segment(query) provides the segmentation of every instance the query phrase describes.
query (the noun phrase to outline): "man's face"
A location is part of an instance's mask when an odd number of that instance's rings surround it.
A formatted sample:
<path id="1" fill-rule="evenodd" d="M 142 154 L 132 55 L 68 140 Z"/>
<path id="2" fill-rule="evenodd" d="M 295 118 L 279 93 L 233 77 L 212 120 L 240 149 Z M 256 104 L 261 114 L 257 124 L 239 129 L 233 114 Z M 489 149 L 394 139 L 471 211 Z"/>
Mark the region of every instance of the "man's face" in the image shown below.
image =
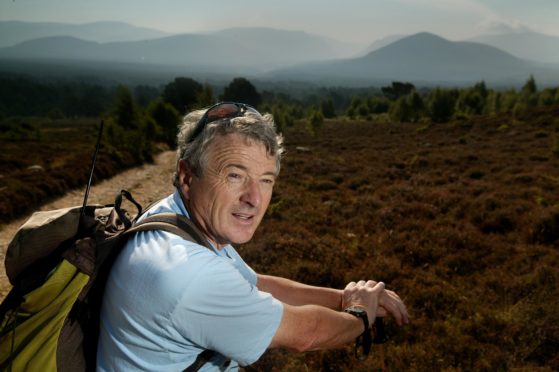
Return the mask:
<path id="1" fill-rule="evenodd" d="M 206 167 L 203 171 L 201 176 L 190 175 L 188 183 L 181 176 L 181 190 L 187 201 L 189 211 L 198 223 L 207 237 L 220 248 L 229 243 L 244 243 L 250 240 L 262 219 L 270 201 L 277 171 L 276 166 L 276 158 L 267 154 L 265 146 L 259 142 L 249 141 L 236 133 L 223 136 L 217 136 L 208 147 Z"/>

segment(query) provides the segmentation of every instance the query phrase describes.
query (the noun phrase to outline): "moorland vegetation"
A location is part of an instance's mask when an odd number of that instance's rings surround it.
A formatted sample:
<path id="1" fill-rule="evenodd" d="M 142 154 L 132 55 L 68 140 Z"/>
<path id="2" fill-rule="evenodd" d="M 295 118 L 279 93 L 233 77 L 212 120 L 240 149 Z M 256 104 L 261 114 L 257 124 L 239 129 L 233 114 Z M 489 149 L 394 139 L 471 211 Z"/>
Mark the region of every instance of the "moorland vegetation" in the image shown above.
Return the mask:
<path id="1" fill-rule="evenodd" d="M 374 346 L 371 357 L 364 361 L 354 360 L 352 346 L 343 349 L 294 355 L 280 350 L 268 353 L 248 371 L 291 370 L 389 370 L 394 371 L 559 370 L 559 88 L 538 89 L 533 77 L 519 90 L 495 91 L 482 82 L 465 89 L 419 89 L 404 81 L 365 92 L 342 89 L 320 89 L 301 100 L 282 93 L 260 92 L 246 79 L 235 79 L 218 96 L 216 88 L 187 78 L 178 78 L 163 87 L 105 87 L 82 84 L 48 84 L 12 78 L 2 81 L 1 87 L 12 86 L 12 101 L 3 99 L 7 93 L 0 87 L 0 148 L 0 212 L 3 222 L 32 209 L 48 198 L 85 183 L 100 118 L 105 121 L 106 130 L 96 176 L 99 180 L 132 165 L 150 160 L 155 151 L 172 147 L 177 124 L 185 110 L 208 105 L 216 98 L 249 102 L 274 114 L 286 140 L 287 152 L 266 219 L 252 241 L 238 248 L 255 270 L 319 285 L 343 287 L 348 281 L 366 277 L 381 280 L 405 298 L 413 323 L 400 329 L 387 320 L 388 343 Z M 50 104 L 39 107 L 41 93 L 53 99 Z M 99 104 L 87 114 L 80 102 L 95 103 Z M 66 107 L 63 103 L 72 95 L 76 101 Z"/>
<path id="2" fill-rule="evenodd" d="M 315 138 L 305 130 L 287 130 L 287 153 L 268 214 L 254 240 L 240 248 L 244 258 L 260 271 L 321 285 L 343 287 L 349 280 L 371 277 L 384 281 L 401 295 L 410 309 L 411 325 L 401 328 L 387 320 L 388 344 L 373 346 L 372 356 L 362 363 L 354 358 L 352 345 L 345 349 L 296 355 L 274 350 L 249 370 L 376 371 L 550 371 L 559 369 L 559 162 L 557 143 L 559 135 L 559 105 L 529 110 L 520 115 L 507 114 L 487 115 L 445 123 L 375 123 L 364 120 L 326 120 Z"/>

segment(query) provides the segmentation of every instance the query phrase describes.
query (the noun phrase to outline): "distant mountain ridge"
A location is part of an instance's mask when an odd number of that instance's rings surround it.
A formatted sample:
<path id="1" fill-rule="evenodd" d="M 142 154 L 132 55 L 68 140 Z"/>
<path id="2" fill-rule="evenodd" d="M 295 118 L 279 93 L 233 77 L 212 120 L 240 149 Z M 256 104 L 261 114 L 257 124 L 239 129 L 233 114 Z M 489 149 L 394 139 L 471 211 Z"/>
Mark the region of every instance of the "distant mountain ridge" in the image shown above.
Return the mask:
<path id="1" fill-rule="evenodd" d="M 84 24 L 73 24 L 46 22 L 0 21 L 0 47 L 12 46 L 22 42 L 41 38 L 59 36 L 69 36 L 89 41 L 103 42 L 126 41 L 133 41 L 163 37 L 170 34 L 159 30 L 134 26 L 123 22 L 107 21 L 103 21 Z"/>
<path id="2" fill-rule="evenodd" d="M 471 39 L 473 41 L 484 43 L 507 51 L 517 57 L 533 61 L 549 63 L 555 63 L 559 64 L 559 37 L 548 35 L 526 30 L 516 32 L 484 35 Z"/>
<path id="3" fill-rule="evenodd" d="M 494 83 L 517 82 L 526 80 L 529 75 L 541 73 L 547 79 L 552 78 L 555 82 L 559 82 L 559 69 L 549 71 L 494 47 L 479 43 L 469 42 L 453 42 L 433 34 L 424 32 L 403 38 L 358 58 L 311 64 L 278 70 L 275 74 L 276 78 L 291 78 L 307 80 L 332 79 L 334 76 L 337 80 L 368 81 L 384 82 L 396 80 L 403 80 L 416 82 L 447 83 L 465 84 L 482 80 Z"/>
<path id="4" fill-rule="evenodd" d="M 298 31 L 282 30 L 258 27 L 256 28 L 246 27 L 244 28 L 231 28 L 215 32 L 214 35 L 229 39 L 248 48 L 260 51 L 276 61 L 281 65 L 306 62 L 312 59 L 317 60 L 328 60 L 349 57 L 357 53 L 362 50 L 362 45 L 343 42 L 322 36 L 310 34 L 303 31 Z"/>
<path id="5" fill-rule="evenodd" d="M 241 28 L 201 34 L 181 34 L 146 40 L 101 43 L 83 40 L 72 36 L 55 36 L 29 40 L 10 47 L 0 48 L 0 59 L 43 59 L 112 62 L 168 65 L 211 66 L 219 65 L 233 69 L 251 69 L 256 73 L 304 62 L 337 58 L 354 52 L 357 46 L 302 32 L 259 28 L 255 29 Z"/>
<path id="6" fill-rule="evenodd" d="M 363 51 L 362 55 L 366 55 L 374 51 L 391 44 L 405 37 L 410 36 L 408 35 L 390 35 L 377 40 L 376 40 L 372 43 Z"/>
<path id="7" fill-rule="evenodd" d="M 292 31 L 267 28 L 233 28 L 214 32 L 171 35 L 128 41 L 115 41 L 103 42 L 78 38 L 68 30 L 69 34 L 32 39 L 7 47 L 0 48 L 0 71 L 16 71 L 28 73 L 30 65 L 52 64 L 48 71 L 56 71 L 56 64 L 72 71 L 79 71 L 80 66 L 87 66 L 86 73 L 101 76 L 108 66 L 115 71 L 135 70 L 138 76 L 144 74 L 148 80 L 155 75 L 182 73 L 192 77 L 217 75 L 238 76 L 270 80 L 301 81 L 321 84 L 352 85 L 368 85 L 403 80 L 425 85 L 442 84 L 470 84 L 481 80 L 502 85 L 517 85 L 523 82 L 532 74 L 544 85 L 559 84 L 559 65 L 547 65 L 522 59 L 495 47 L 477 42 L 455 42 L 427 32 L 406 36 L 397 35 L 378 40 L 366 49 L 359 45 L 347 43 L 301 31 Z M 130 32 L 135 27 L 124 24 L 117 24 Z M 37 68 L 30 73 L 37 75 L 44 69 Z M 0 32 L 5 24 L 11 22 L 0 22 Z M 85 25 L 97 27 L 106 23 Z"/>
<path id="8" fill-rule="evenodd" d="M 149 40 L 126 42 L 96 43 L 66 36 L 60 37 L 50 37 L 23 42 L 15 46 L 0 49 L 0 58 L 21 59 L 40 59 L 111 62 L 124 63 L 137 63 L 159 65 L 223 65 L 229 63 L 235 66 L 242 66 L 244 62 L 237 58 L 254 52 L 238 45 L 234 45 L 224 39 L 200 34 L 184 34 Z M 258 60 L 260 56 L 252 56 Z"/>

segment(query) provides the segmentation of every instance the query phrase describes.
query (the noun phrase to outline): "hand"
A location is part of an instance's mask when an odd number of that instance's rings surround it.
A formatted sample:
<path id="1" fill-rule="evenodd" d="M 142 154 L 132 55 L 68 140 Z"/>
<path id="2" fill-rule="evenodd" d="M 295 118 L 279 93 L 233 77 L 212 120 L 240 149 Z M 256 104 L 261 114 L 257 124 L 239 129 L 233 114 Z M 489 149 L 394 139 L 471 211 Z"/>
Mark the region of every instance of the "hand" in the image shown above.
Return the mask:
<path id="1" fill-rule="evenodd" d="M 342 308 L 344 309 L 350 307 L 362 307 L 367 313 L 369 322 L 369 326 L 371 326 L 377 316 L 377 312 L 379 305 L 379 300 L 380 296 L 384 290 L 384 283 L 380 282 L 378 283 L 371 281 L 366 282 L 362 279 L 360 282 L 349 282 L 343 292 L 342 303 Z"/>
<path id="2" fill-rule="evenodd" d="M 409 316 L 405 305 L 398 295 L 393 291 L 384 289 L 384 286 L 378 298 L 378 308 L 375 315 L 380 317 L 384 317 L 390 315 L 393 317 L 398 325 L 409 324 Z M 374 287 L 377 283 L 376 281 L 370 280 L 366 282 L 362 280 L 363 281 L 357 282 L 370 287 Z M 345 291 L 344 289 L 342 308 L 350 306 L 346 304 Z M 346 286 L 346 290 L 352 283 L 356 285 L 353 281 Z M 371 322 L 375 321 L 371 318 Z"/>
<path id="3" fill-rule="evenodd" d="M 398 295 L 394 292 L 390 290 L 385 289 L 379 298 L 379 308 L 377 312 L 377 316 L 383 317 L 389 314 L 393 317 L 398 325 L 403 325 L 409 323 L 409 316 L 405 305 Z"/>

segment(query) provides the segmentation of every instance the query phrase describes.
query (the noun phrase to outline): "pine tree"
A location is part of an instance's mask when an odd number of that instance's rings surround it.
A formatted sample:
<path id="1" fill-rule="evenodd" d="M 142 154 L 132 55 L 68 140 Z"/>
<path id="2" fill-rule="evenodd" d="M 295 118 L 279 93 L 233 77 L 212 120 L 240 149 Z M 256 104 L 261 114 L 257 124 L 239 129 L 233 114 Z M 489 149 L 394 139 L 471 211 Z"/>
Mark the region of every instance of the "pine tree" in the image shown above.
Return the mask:
<path id="1" fill-rule="evenodd" d="M 224 101 L 233 101 L 245 103 L 250 105 L 256 108 L 261 104 L 262 98 L 260 94 L 255 87 L 250 81 L 245 78 L 239 77 L 241 78 L 235 78 L 225 89 L 221 99 Z"/>

